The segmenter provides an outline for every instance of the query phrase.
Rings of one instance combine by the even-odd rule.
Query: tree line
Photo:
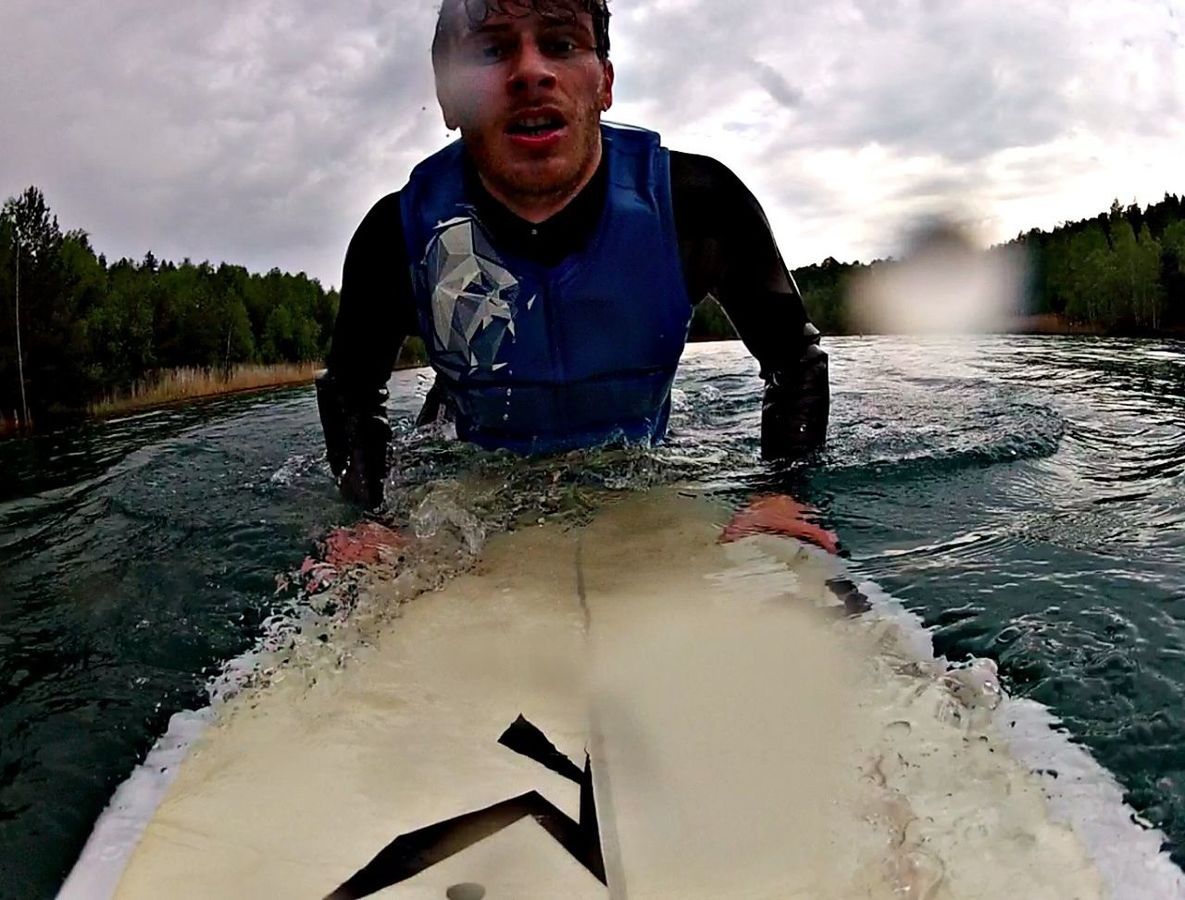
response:
[[[325,358],[339,303],[338,293],[301,273],[250,273],[240,265],[159,261],[149,251],[142,260],[120,259],[112,263],[92,249],[86,231],[62,231],[40,190],[32,186],[0,207],[0,418],[21,409],[25,398],[33,418],[85,409],[91,401],[126,388],[154,372],[184,367],[228,370],[239,364],[301,363]],[[1113,334],[1185,333],[1185,201],[1167,193],[1163,201],[1142,208],[1114,203],[1107,213],[1045,231],[1031,229],[994,251],[1022,249],[1029,259],[1028,314],[1051,314]],[[830,259],[793,271],[812,321],[827,334],[849,333],[850,279],[872,266],[891,265],[893,260],[845,263]],[[722,308],[711,299],[697,306],[690,331],[694,339],[731,338],[736,334]]]
[[[1055,315],[1072,325],[1092,326],[1105,333],[1133,335],[1185,332],[1185,199],[1167,193],[1162,201],[1143,207],[1113,203],[1109,211],[1088,219],[1061,225],[1049,231],[1033,229],[988,252],[1014,252],[1019,248],[1027,259],[1029,275],[1022,313],[1030,316]],[[850,308],[852,279],[876,267],[894,264],[894,260],[842,263],[832,258],[793,271],[811,320],[826,334],[850,334],[854,327]],[[736,337],[729,321],[716,304],[707,301],[697,308],[691,334],[700,339]]]
[[[40,190],[32,186],[0,207],[0,417],[22,410],[21,367],[30,416],[35,420],[85,409],[88,402],[127,387],[156,371],[185,367],[229,370],[238,364],[300,362],[324,358],[339,304],[338,294],[303,274],[290,275],[275,269],[261,276],[238,265],[158,261],[150,251],[141,260],[121,259],[112,263],[94,251],[84,230],[62,231]],[[17,288],[21,358],[18,366]]]
[[[1109,211],[1087,220],[1061,226],[1048,233],[1032,229],[1015,240],[1028,252],[1032,267],[1032,312],[1064,314],[1072,322],[1097,324],[1107,331],[1140,334],[1185,327],[1185,204],[1179,196],[1166,194],[1162,201],[1142,209],[1134,204],[1124,208],[1114,201]]]

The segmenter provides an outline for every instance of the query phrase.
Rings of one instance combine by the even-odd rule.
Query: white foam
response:
[[[272,485],[283,486],[289,485],[319,461],[319,456],[298,454],[289,457],[278,469],[271,474],[269,481]]]
[[[58,900],[110,900],[114,895],[125,868],[193,745],[215,718],[217,707],[231,698],[253,677],[266,657],[289,631],[291,623],[281,617],[273,617],[264,622],[264,634],[250,651],[227,662],[219,675],[211,680],[206,689],[210,704],[198,710],[183,710],[171,716],[165,734],[157,740],[145,758],[118,788],[96,822],[83,850],[58,894]]]
[[[1049,708],[1028,699],[1007,700],[997,713],[995,724],[1016,759],[1040,774],[1052,818],[1070,825],[1078,835],[1103,876],[1112,897],[1118,900],[1153,898],[1185,898],[1185,876],[1162,848],[1166,835],[1145,822],[1125,803],[1121,786],[1082,746],[1072,743]]]
[[[1101,874],[1111,900],[1172,900],[1185,897],[1185,875],[1162,848],[1167,836],[1144,821],[1124,800],[1123,791],[1115,778],[1083,746],[1073,743],[1055,715],[1046,707],[1032,700],[1005,698],[993,715],[992,725],[1004,741],[1014,759],[1040,776],[1050,818],[1072,828]],[[870,581],[859,586],[873,605],[872,615],[891,620],[899,628],[911,651],[921,662],[934,659],[932,636],[918,617]]]
[[[144,760],[120,786],[99,818],[79,858],[58,895],[59,900],[105,900],[113,896],[124,869],[149,822],[173,781],[192,744],[203,732],[214,714],[211,707],[198,711],[187,710],[172,715],[165,736],[158,740]]]

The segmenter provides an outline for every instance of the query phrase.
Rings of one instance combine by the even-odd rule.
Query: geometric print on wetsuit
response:
[[[421,270],[431,289],[433,360],[455,378],[466,372],[472,375],[483,369],[490,373],[501,369],[507,364],[495,362],[505,337],[515,338],[515,318],[519,311],[519,282],[503,265],[476,218],[461,216],[438,224],[426,251]]]

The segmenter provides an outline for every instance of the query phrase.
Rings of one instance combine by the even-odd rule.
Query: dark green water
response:
[[[591,483],[639,488],[656,481],[688,479],[737,495],[753,489],[785,488],[818,504],[851,553],[857,570],[906,602],[934,627],[937,648],[952,658],[987,655],[999,661],[1008,689],[1047,703],[1127,788],[1131,804],[1168,834],[1176,859],[1185,828],[1185,348],[1169,343],[1084,339],[994,338],[970,340],[832,339],[834,393],[832,439],[824,460],[808,472],[775,473],[756,462],[759,380],[740,344],[696,346],[684,358],[670,444],[652,455],[579,460]],[[250,647],[276,606],[275,577],[298,566],[318,536],[355,515],[337,500],[325,473],[312,390],[292,390],[100,424],[28,441],[0,445],[0,898],[52,896],[79,852],[98,813],[177,710],[204,705],[211,674]],[[414,438],[396,451],[404,488],[478,465],[517,481],[516,506],[530,506],[539,471]],[[411,415],[424,386],[414,372],[402,372],[392,382],[395,417]]]

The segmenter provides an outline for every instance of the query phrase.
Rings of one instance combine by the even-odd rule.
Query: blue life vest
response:
[[[421,329],[431,364],[454,412],[459,437],[490,449],[506,448],[519,453],[550,453],[622,440],[656,442],[666,433],[672,381],[686,341],[692,308],[684,280],[672,214],[668,153],[655,133],[639,129],[602,125],[603,151],[607,166],[606,202],[598,226],[586,248],[551,268],[505,253],[492,242],[466,195],[461,142],[455,142],[417,165],[401,195],[402,214]]]

